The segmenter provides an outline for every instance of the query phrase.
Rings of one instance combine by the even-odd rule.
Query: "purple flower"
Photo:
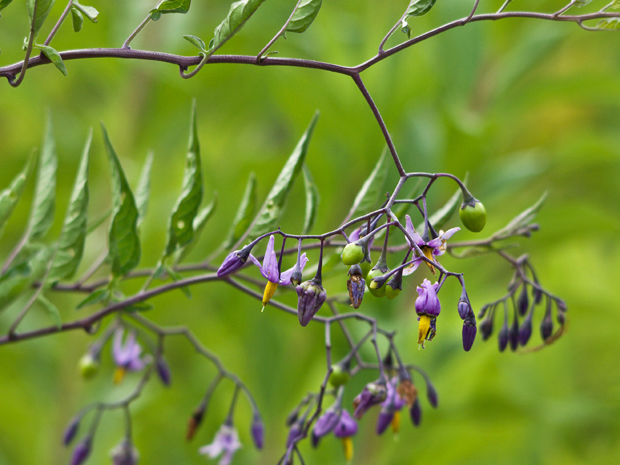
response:
[[[136,465],[139,460],[139,455],[137,451],[128,439],[123,439],[111,452],[111,457],[114,465]]]
[[[424,340],[431,340],[434,336],[434,321],[441,311],[441,305],[436,293],[439,283],[431,284],[428,279],[424,279],[421,287],[417,287],[418,295],[415,304],[416,312],[419,316],[419,320],[418,343],[424,345]]]
[[[342,409],[342,412],[339,420],[333,431],[335,436],[339,438],[351,437],[357,433],[358,429],[358,425],[356,421],[350,414],[346,409]]]
[[[238,434],[235,428],[230,425],[223,424],[218,431],[212,443],[199,449],[199,453],[207,455],[211,458],[215,458],[222,455],[218,465],[229,465],[236,450],[242,448],[238,438]]]
[[[387,399],[387,389],[385,381],[380,380],[375,382],[367,384],[362,391],[354,400],[353,405],[355,409],[354,414],[355,418],[360,419],[364,414],[368,410],[372,407],[381,403]]]
[[[92,437],[88,436],[80,442],[74,449],[71,461],[71,465],[80,465],[84,463],[90,454],[91,451]]]
[[[247,260],[249,254],[249,250],[246,245],[243,249],[231,252],[225,259],[217,271],[217,276],[221,278],[226,276],[235,272],[244,266]]]
[[[264,259],[262,265],[250,252],[249,258],[255,265],[259,267],[261,273],[268,281],[264,293],[262,303],[264,308],[274,294],[279,284],[286,285],[291,284],[291,278],[297,267],[302,271],[308,260],[305,253],[300,256],[299,261],[294,267],[281,273],[279,269],[277,257],[274,248],[275,237],[272,235],[269,239]]]
[[[123,328],[118,328],[115,333],[113,344],[113,357],[117,367],[114,377],[114,382],[118,384],[122,381],[124,375],[127,370],[138,371],[144,368],[145,363],[140,357],[142,349],[140,345],[136,341],[136,333],[130,331],[123,344],[123,338],[125,332]]]
[[[286,447],[289,448],[300,438],[303,436],[303,431],[304,421],[303,419],[293,424],[289,431],[286,443]]]
[[[253,417],[253,421],[251,427],[251,435],[256,448],[260,450],[263,448],[264,442],[264,436],[265,428],[264,423],[259,413],[255,412]]]
[[[380,435],[385,431],[390,424],[392,424],[394,431],[397,432],[399,424],[399,411],[406,405],[406,401],[402,399],[397,390],[398,378],[394,377],[391,381],[387,383],[387,396],[385,401],[381,404],[382,408],[378,418],[376,429],[376,433]]]
[[[414,243],[420,248],[428,260],[436,261],[434,257],[439,256],[444,254],[446,249],[446,241],[450,239],[454,233],[455,233],[461,229],[458,227],[453,228],[445,232],[440,231],[438,237],[429,241],[425,241],[415,230],[410,217],[406,214],[406,231],[413,240],[413,244],[406,235],[406,239],[410,247],[414,247]],[[403,275],[406,276],[412,274],[423,261],[421,257],[415,257],[413,263],[408,267],[403,270]],[[427,263],[432,272],[434,273],[434,267],[429,263]]]
[[[326,300],[326,292],[319,280],[313,279],[314,280],[304,282],[295,288],[298,295],[298,318],[301,325],[305,327],[312,319]]]
[[[312,445],[316,447],[321,437],[326,435],[333,431],[340,421],[342,409],[331,407],[325,411],[325,413],[319,417],[313,429],[311,437]]]
[[[463,347],[465,351],[469,351],[474,343],[477,331],[475,316],[472,314],[463,322],[462,337]]]

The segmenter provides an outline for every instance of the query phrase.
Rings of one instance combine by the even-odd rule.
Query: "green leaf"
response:
[[[462,203],[461,199],[462,193],[461,189],[459,187],[453,195],[443,206],[429,217],[429,222],[437,232],[443,227],[458,210]],[[417,231],[424,231],[424,225],[423,223],[418,226]],[[467,174],[463,182],[465,186],[467,186],[468,174]]]
[[[591,0],[576,0],[574,4],[574,6],[578,7],[582,7],[587,5],[593,1]]]
[[[188,12],[191,4],[191,0],[166,0],[161,3],[157,8],[158,11],[165,14],[172,13],[179,13],[184,14]]]
[[[176,252],[175,263],[178,263],[184,259],[192,250],[196,244],[208,221],[213,214],[217,206],[217,196],[215,196],[211,203],[204,207],[196,217],[193,222],[194,228],[194,239],[192,242],[181,248]]]
[[[34,37],[36,38],[42,26],[50,12],[56,0],[27,0],[27,8],[30,20],[31,28],[34,27]],[[35,11],[35,3],[36,5],[36,16],[32,17]]]
[[[154,308],[154,306],[150,304],[142,303],[137,303],[124,308],[123,311],[127,313],[131,313],[148,311]]]
[[[241,0],[231,4],[229,12],[226,18],[217,27],[214,32],[214,37],[209,45],[209,53],[212,54],[237,33],[257,9],[265,0]]]
[[[607,18],[609,19],[604,19],[600,21],[596,24],[595,28],[601,30],[616,30],[620,29],[620,19],[618,18]]]
[[[67,70],[63,60],[59,53],[53,48],[48,46],[40,45],[36,45],[35,47],[41,50],[46,57],[55,65],[57,69],[59,69],[64,76],[67,76]]]
[[[223,247],[227,249],[233,246],[242,236],[247,230],[255,213],[257,200],[257,187],[256,178],[254,173],[250,173],[246,186],[245,191],[233,222],[227,239]]]
[[[57,157],[56,146],[53,134],[53,127],[50,113],[48,112],[46,129],[41,152],[38,163],[37,177],[29,229],[29,240],[36,241],[42,238],[46,235],[53,223],[55,214],[56,188],[56,179],[58,163]]]
[[[109,255],[112,265],[113,276],[124,276],[139,264],[141,253],[140,241],[137,229],[138,212],[133,194],[128,183],[119,160],[112,146],[105,128],[102,123],[103,136],[111,170],[113,205],[112,219],[109,231]]]
[[[195,36],[191,35],[185,35],[182,37],[199,49],[199,50],[205,54],[207,54],[206,46],[204,42],[199,38]]]
[[[372,211],[378,200],[383,193],[383,189],[388,171],[388,150],[386,147],[382,153],[373,170],[362,186],[355,199],[348,215],[348,218],[354,218]]]
[[[609,7],[611,9],[620,9],[620,0],[613,0]],[[10,1],[9,2],[10,4]]]
[[[17,267],[14,267],[7,273],[8,277],[4,277],[0,283],[0,309],[4,308],[12,302],[24,292],[30,289],[34,282],[43,278],[46,272],[49,261],[53,253],[53,247],[46,247],[43,246],[31,249],[31,254],[26,261],[21,264],[18,272],[12,271]]]
[[[501,238],[504,236],[510,236],[515,231],[528,225],[533,220],[544,203],[549,193],[545,192],[537,202],[532,206],[525,210],[514,218],[502,229],[494,233],[493,237],[497,238]]]
[[[170,267],[166,267],[166,271],[173,280],[175,282],[181,281],[183,278],[180,274],[175,271]],[[191,292],[188,286],[184,286],[180,287],[180,289],[185,295],[188,299],[192,298]]]
[[[303,168],[303,173],[306,198],[306,207],[303,231],[302,234],[307,234],[312,228],[315,222],[318,210],[319,197],[318,190],[314,182],[308,167],[304,163]]]
[[[73,7],[71,8],[72,22],[74,32],[80,32],[83,26],[84,20],[84,18],[82,14],[77,8]]]
[[[59,310],[53,303],[48,300],[40,293],[36,300],[46,311],[55,326],[59,329],[62,327],[62,321]]]
[[[196,103],[194,100],[192,108],[190,124],[190,134],[182,192],[172,212],[168,227],[168,238],[165,250],[165,256],[167,257],[173,254],[177,248],[184,246],[192,241],[194,237],[194,231],[193,222],[198,212],[203,196],[202,174],[201,167],[200,150],[197,131],[196,110]]]
[[[295,180],[301,171],[304,162],[311,137],[319,115],[317,111],[313,117],[308,127],[303,135],[278,176],[265,202],[262,206],[257,216],[253,227],[250,233],[250,237],[254,238],[275,228],[283,213],[287,199]]]
[[[408,7],[406,11],[406,16],[421,16],[427,13],[435,4],[437,0],[411,0]]]
[[[0,11],[1,11],[9,5],[13,0],[0,0]]]
[[[89,154],[92,137],[92,129],[86,141],[67,210],[58,246],[52,267],[48,276],[48,282],[55,283],[74,275],[82,259],[87,231],[87,219],[89,199],[89,184],[88,180],[89,168]]]
[[[150,194],[150,187],[151,173],[154,155],[153,152],[149,152],[145,161],[136,192],[136,203],[139,214],[138,221],[138,226],[142,223],[147,213]]]
[[[312,23],[318,14],[322,5],[322,0],[301,0],[300,4],[296,8],[289,23],[286,28],[286,31],[298,33],[303,33]]]
[[[158,9],[153,9],[149,11],[149,13],[150,19],[153,21],[157,21],[161,18],[162,14]]]
[[[112,209],[110,209],[107,211],[99,217],[93,220],[88,222],[87,227],[87,236],[89,235],[105,222],[112,212]]]
[[[450,254],[456,258],[460,258],[462,259],[467,258],[471,258],[487,254],[496,250],[492,247],[488,246],[471,246],[473,247],[468,247],[459,252],[454,251],[456,250],[450,249]]]
[[[2,235],[5,225],[22,195],[32,167],[34,157],[34,153],[28,161],[22,170],[12,181],[8,188],[0,192],[0,237]]]
[[[85,307],[106,301],[110,295],[110,289],[102,289],[96,291],[91,294],[85,299],[77,305],[76,310],[79,310]]]
[[[74,0],[73,7],[74,7],[78,9],[82,14],[88,18],[91,22],[95,23],[99,22],[97,18],[99,14],[98,10],[93,7],[89,6],[85,6],[75,1]]]

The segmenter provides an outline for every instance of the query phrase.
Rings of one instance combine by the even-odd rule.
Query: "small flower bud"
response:
[[[528,296],[527,287],[525,283],[524,283],[521,291],[518,298],[517,303],[518,312],[520,316],[524,316],[526,313],[529,307],[529,300]]]
[[[493,312],[492,312],[487,315],[487,316],[481,323],[481,333],[483,341],[486,341],[491,335],[493,331]]]
[[[259,450],[263,449],[264,441],[264,437],[265,427],[262,418],[258,412],[254,412],[253,419],[251,427],[251,434],[255,447]]]
[[[481,319],[485,316],[486,313],[490,306],[489,304],[485,304],[480,310],[478,314],[478,318]]]
[[[385,381],[380,380],[366,385],[363,390],[354,400],[353,405],[355,410],[354,413],[355,418],[360,419],[368,409],[385,401],[387,394],[387,387]]]
[[[363,275],[362,268],[358,265],[353,265],[349,270],[349,274],[350,278],[347,283],[351,305],[355,309],[359,308],[362,302],[365,288],[365,280],[363,279]]]
[[[188,422],[186,437],[186,441],[191,441],[203,420],[206,408],[206,405],[199,405],[193,413]]]
[[[287,448],[291,446],[295,441],[303,436],[303,426],[304,421],[302,420],[297,422],[290,428],[286,443]]]
[[[313,447],[317,447],[320,439],[333,431],[339,422],[342,410],[332,407],[325,411],[325,413],[318,418],[312,432],[311,438]]]
[[[471,306],[468,300],[463,300],[462,296],[460,301],[459,299],[458,306],[458,312],[461,319],[465,320],[471,311]]]
[[[509,332],[507,320],[506,318],[498,335],[498,340],[499,352],[503,352],[507,346],[509,337]]]
[[[513,352],[517,350],[519,343],[519,332],[520,334],[518,318],[516,314],[515,314],[511,327],[509,331],[509,339],[510,347]]]
[[[311,320],[321,307],[326,299],[326,292],[319,281],[314,279],[311,281],[307,281],[296,287],[296,291],[298,295],[298,318],[301,325],[305,327]]]
[[[564,312],[558,311],[556,317],[557,322],[562,326],[564,326],[566,319]]]
[[[72,457],[71,461],[71,465],[80,465],[84,463],[90,454],[91,450],[92,440],[92,436],[86,436],[75,448]]]
[[[79,362],[79,366],[81,374],[84,379],[90,379],[94,377],[97,373],[99,369],[100,363],[97,357],[94,357],[91,353],[87,353],[83,356],[82,356]]]
[[[409,411],[410,413],[410,417],[414,426],[418,427],[421,421],[421,409],[419,401],[420,400],[416,398],[416,399],[411,407]]]
[[[463,202],[460,209],[459,214],[461,221],[466,228],[473,232],[478,232],[482,231],[486,223],[486,210],[481,202],[472,198],[471,200]]]
[[[332,365],[332,372],[329,378],[329,381],[332,386],[336,388],[347,383],[349,381],[350,375],[347,367],[340,364]]]
[[[170,386],[171,382],[171,375],[169,367],[162,355],[157,357],[156,364],[157,371],[158,375],[162,382],[166,387]]]
[[[358,264],[365,258],[366,254],[365,247],[364,249],[365,242],[359,241],[349,243],[345,246],[341,256],[343,263],[347,266]]]
[[[462,337],[463,347],[465,351],[469,351],[473,345],[476,335],[477,329],[476,325],[476,321],[472,313],[464,322],[462,332]]]
[[[543,292],[540,290],[536,288],[533,288],[533,291],[532,291],[535,303],[538,304],[541,302],[543,296]]]
[[[547,341],[552,335],[553,331],[553,323],[550,309],[549,307],[541,323],[540,330],[543,341]]]
[[[246,262],[252,247],[248,246],[244,246],[241,250],[233,251],[227,256],[222,264],[217,271],[217,276],[221,278],[233,273],[243,267]]]
[[[434,386],[427,379],[427,396],[428,400],[432,407],[437,408],[438,406],[438,395],[436,390]]]
[[[529,340],[531,336],[532,331],[532,327],[533,305],[531,311],[527,315],[520,326],[519,333],[519,342],[521,346],[525,346]]]
[[[76,435],[78,431],[80,422],[82,418],[82,413],[76,415],[67,426],[64,432],[63,439],[63,444],[66,446],[72,442]]]

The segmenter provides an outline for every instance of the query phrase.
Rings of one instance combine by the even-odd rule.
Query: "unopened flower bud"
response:
[[[92,440],[92,436],[86,436],[75,448],[72,457],[71,461],[71,465],[80,465],[84,463],[90,454],[91,450]]]
[[[264,441],[264,437],[265,427],[262,418],[258,412],[254,412],[253,419],[251,427],[251,434],[255,447],[259,450],[263,449]]]
[[[324,414],[319,417],[313,429],[311,437],[313,447],[316,447],[322,437],[332,432],[339,422],[342,411],[341,408],[330,407],[330,408],[326,410]]]
[[[478,232],[482,231],[486,223],[486,210],[481,202],[473,198],[463,202],[459,211],[460,218],[464,226],[469,230],[473,232]]]
[[[347,283],[351,305],[355,309],[359,308],[362,302],[365,289],[365,281],[363,278],[363,273],[362,268],[358,265],[353,265],[349,270],[349,275],[350,277]]]
[[[419,400],[417,397],[413,404],[409,409],[410,415],[412,422],[416,427],[420,425],[421,419],[421,409],[420,405]]]
[[[304,421],[302,420],[297,422],[290,428],[286,443],[287,448],[294,444],[296,440],[303,436],[303,431]]]
[[[515,314],[509,333],[509,339],[510,347],[513,352],[517,350],[519,343],[519,324],[517,316]]]
[[[432,407],[437,408],[438,404],[438,396],[437,392],[435,388],[431,383],[431,382],[427,380],[427,396],[428,400]]]
[[[76,435],[78,431],[80,422],[82,418],[82,413],[76,415],[67,426],[64,432],[63,437],[63,444],[66,446],[72,442]]]
[[[166,386],[170,386],[171,382],[171,375],[169,367],[164,358],[160,354],[156,361],[156,367],[158,375],[162,382]]]
[[[189,420],[187,429],[186,438],[187,441],[191,441],[195,434],[198,428],[201,424],[203,420],[206,408],[206,405],[201,405],[196,408]]]
[[[252,248],[248,245],[239,250],[231,252],[225,259],[217,271],[217,277],[222,278],[239,270],[246,262]]]
[[[97,373],[99,369],[100,363],[97,357],[94,357],[91,353],[87,353],[83,356],[82,356],[79,362],[79,366],[81,374],[84,379],[90,379],[94,377]]]
[[[538,304],[541,302],[543,296],[543,292],[539,289],[534,287],[532,293],[533,291],[534,301],[537,305]]]
[[[550,305],[541,323],[540,330],[543,341],[547,341],[551,336],[553,332],[553,323],[550,309]]]
[[[304,282],[296,287],[296,291],[298,295],[298,318],[301,325],[305,327],[312,319],[326,300],[326,292],[319,281],[312,279],[314,280]]]
[[[525,283],[524,283],[521,291],[518,298],[517,303],[517,307],[519,315],[521,316],[525,315],[529,307],[529,300],[528,296],[527,287]]]
[[[507,346],[509,337],[509,331],[507,321],[507,319],[505,319],[501,329],[498,335],[498,340],[499,352],[503,352]]]
[[[525,346],[529,340],[531,336],[532,331],[532,327],[533,305],[532,310],[527,314],[520,327],[519,332],[519,342],[521,346]]]
[[[458,303],[457,307],[459,315],[464,321],[472,311],[471,306],[468,300],[466,295],[464,296],[462,295]]]
[[[332,386],[336,388],[345,384],[349,381],[350,375],[347,367],[340,364],[332,365],[332,373],[330,374],[329,381]]]
[[[473,345],[477,332],[476,321],[472,313],[464,322],[462,332],[462,337],[463,347],[465,351],[469,351]]]
[[[348,244],[345,246],[341,256],[343,263],[347,266],[358,264],[365,258],[366,254],[365,250],[360,241],[356,241]]]
[[[481,322],[480,326],[482,338],[485,341],[490,337],[493,331],[493,312],[490,312],[485,319]]]

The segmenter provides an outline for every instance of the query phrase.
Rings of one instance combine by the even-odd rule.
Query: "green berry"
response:
[[[348,371],[344,369],[341,365],[332,365],[332,372],[330,376],[329,381],[332,386],[336,388],[347,383],[350,376]]]
[[[386,297],[391,300],[395,298],[400,294],[401,290],[402,289],[395,288],[397,289],[393,289],[389,284],[387,284],[383,287],[386,288],[385,293]]]
[[[364,251],[361,245],[360,246],[357,242],[346,244],[341,256],[343,263],[348,266],[354,265],[360,263],[364,259],[365,255]]]
[[[79,367],[81,374],[84,379],[90,379],[94,377],[97,373],[99,368],[99,361],[92,357],[92,355],[87,353],[80,359],[79,363]]]
[[[480,201],[476,200],[474,206],[467,204],[463,204],[459,212],[460,219],[465,227],[472,232],[481,232],[486,223],[486,212],[484,206]]]
[[[369,292],[376,297],[384,297],[386,294],[386,284],[379,288],[376,287],[377,283],[373,281],[373,278],[383,276],[384,272],[380,269],[373,269],[368,273],[366,281]]]

